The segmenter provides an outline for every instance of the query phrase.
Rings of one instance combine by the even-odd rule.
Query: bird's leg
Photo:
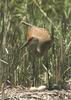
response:
[[[49,89],[49,73],[48,72],[49,68],[48,59],[47,52],[46,51],[44,58],[45,62],[44,62],[46,67],[46,71],[47,77],[46,75],[47,86]]]
[[[36,65],[35,62],[36,64],[35,59],[36,59],[33,55],[32,66],[32,86],[35,86],[36,82]]]

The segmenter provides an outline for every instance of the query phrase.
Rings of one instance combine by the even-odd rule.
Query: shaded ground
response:
[[[58,90],[54,90],[48,91],[50,90],[45,89],[35,90],[37,89],[31,90],[22,86],[11,87],[7,86],[1,91],[0,92],[0,100],[71,100],[71,84],[69,83],[68,89],[64,90],[65,89]]]

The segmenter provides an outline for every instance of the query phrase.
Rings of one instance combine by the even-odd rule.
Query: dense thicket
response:
[[[71,76],[71,0],[0,0],[0,85],[5,81],[8,79],[14,84],[20,84],[27,85],[31,84],[31,73],[32,71],[31,66],[32,66],[28,57],[28,52],[27,48],[20,50],[19,49],[26,40],[26,34],[28,27],[28,26],[23,23],[26,22],[27,22],[36,26],[40,27],[44,27],[48,29],[49,29],[50,34],[52,34],[52,30],[51,28],[53,25],[54,37],[54,41],[53,45],[49,51],[48,55],[49,65],[49,77],[50,83],[57,83],[70,78]],[[43,58],[38,58],[36,62],[36,69],[38,84],[46,84],[46,69],[43,63],[44,62],[44,58],[42,57]]]

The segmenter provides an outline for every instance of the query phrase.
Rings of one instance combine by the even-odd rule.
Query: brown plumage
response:
[[[36,61],[37,57],[35,56],[39,55],[42,56],[43,54],[46,63],[45,64],[45,65],[47,69],[47,78],[48,76],[48,60],[47,53],[48,55],[48,50],[52,43],[52,38],[49,33],[47,29],[43,28],[35,27],[36,26],[33,26],[29,27],[27,34],[26,32],[27,40],[21,48],[21,49],[26,46],[28,46],[28,50],[30,55],[29,58],[30,56],[29,60],[31,61],[32,65],[32,71],[33,69],[32,74],[33,86],[36,82]],[[48,81],[48,85],[49,87],[49,83]]]
[[[29,28],[27,34],[26,32],[27,37],[27,41],[25,43],[21,48],[22,48],[28,45],[30,46],[33,45],[37,47],[35,48],[38,53],[42,55],[46,50],[46,49],[50,47],[51,41],[51,37],[47,29],[43,28],[39,28],[34,26]]]
[[[29,29],[28,28],[27,38],[28,40],[32,38],[32,37],[38,39],[39,41],[39,43],[43,43],[51,40],[50,35],[47,29],[44,28],[32,27]]]

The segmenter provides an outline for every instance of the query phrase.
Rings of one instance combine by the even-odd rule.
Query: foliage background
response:
[[[19,49],[26,40],[26,34],[28,27],[28,26],[24,24],[24,21],[36,26],[40,27],[44,27],[48,29],[51,35],[52,33],[51,27],[53,24],[54,32],[54,41],[53,46],[49,51],[48,59],[49,61],[49,69],[50,83],[57,83],[60,81],[66,80],[70,78],[71,78],[71,0],[30,0],[0,0],[0,85],[5,81],[8,79],[14,84],[22,84],[26,86],[27,84],[27,86],[31,84],[31,73],[32,71],[31,66],[32,66],[28,57],[28,52],[27,48],[20,50]],[[44,58],[43,57],[41,58],[37,58],[36,65],[36,69],[38,84],[45,84],[46,82],[46,69],[43,63]]]

